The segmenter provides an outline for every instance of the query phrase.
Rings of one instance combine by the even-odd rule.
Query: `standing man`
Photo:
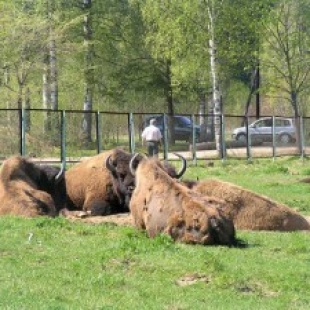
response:
[[[147,146],[148,152],[148,154],[151,158],[151,156],[158,157],[160,143],[161,145],[162,135],[158,127],[156,127],[156,119],[151,119],[150,121],[150,125],[145,128],[142,133],[142,144],[143,146],[145,141]]]

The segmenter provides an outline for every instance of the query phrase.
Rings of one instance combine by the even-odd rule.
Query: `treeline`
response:
[[[266,107],[277,115],[284,112],[297,116],[306,114],[309,94],[310,50],[310,1],[303,0],[96,0],[0,0],[0,91],[1,95],[0,108],[23,108],[74,109],[113,111],[184,113],[231,113],[246,114],[251,109],[257,113],[260,106]],[[85,113],[83,124],[86,136],[90,129],[90,121]]]

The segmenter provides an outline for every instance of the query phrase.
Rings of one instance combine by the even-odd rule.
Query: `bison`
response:
[[[66,196],[64,176],[64,169],[45,165],[41,166],[32,162],[28,159],[20,156],[14,156],[4,161],[0,174],[0,215],[6,214],[19,215],[29,217],[34,217],[44,215],[53,217],[57,215],[59,210],[64,207],[66,200]]]
[[[191,184],[192,189],[200,194],[211,196],[221,199],[227,202],[222,209],[224,215],[225,215],[233,221],[237,229],[252,230],[268,230],[285,231],[310,230],[310,224],[304,217],[287,206],[278,203],[264,196],[252,192],[234,184],[213,179],[210,179]]]
[[[115,170],[126,188],[130,188],[134,182],[134,178],[129,171],[129,162],[133,155],[120,149],[114,149],[112,150],[103,152],[97,155],[87,159],[75,165],[66,172],[67,206],[68,210],[80,210],[88,212],[92,215],[105,215],[125,212],[129,210],[126,204],[124,193],[116,187],[111,174],[111,166]]]
[[[136,185],[131,198],[129,207],[136,227],[146,230],[149,237],[154,237],[162,232],[169,235],[176,241],[207,245],[224,245],[233,246],[242,245],[242,242],[235,237],[235,228],[233,222],[222,214],[221,209],[225,204],[222,200],[205,197],[190,189],[168,175],[163,166],[156,158],[143,158],[139,163],[136,169],[131,165],[135,158],[134,156],[130,164],[130,168],[136,179]]]
[[[100,215],[107,215],[121,213],[129,211],[129,202],[132,190],[135,183],[135,179],[128,166],[133,155],[120,149],[113,149],[102,153],[87,159],[75,165],[66,172],[67,204],[68,211],[79,210],[84,211],[93,216]],[[186,162],[183,158],[181,170],[177,173],[171,165],[165,163],[165,169],[176,178],[180,178],[186,170]],[[68,217],[71,214],[67,211],[62,213]],[[136,157],[134,163],[140,159]]]

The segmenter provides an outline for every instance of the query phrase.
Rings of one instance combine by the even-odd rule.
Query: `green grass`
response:
[[[150,239],[142,232],[129,227],[119,227],[109,224],[95,225],[68,221],[62,218],[51,219],[47,218],[27,219],[8,217],[0,217],[0,309],[211,309],[310,309],[310,234],[303,232],[286,233],[272,232],[252,232],[238,231],[238,237],[246,241],[250,246],[244,249],[221,247],[205,247],[174,243],[167,235]],[[189,167],[185,178],[200,176],[200,178],[215,177],[234,182],[283,202],[289,202],[291,207],[298,206],[304,214],[310,214],[310,185],[298,183],[298,179],[306,176],[309,170],[307,161],[302,162],[297,159],[282,159],[274,163],[267,161],[261,161],[250,164],[243,162],[227,162],[224,166],[219,162],[215,162],[215,167],[206,167],[205,163],[199,162],[199,167]]]

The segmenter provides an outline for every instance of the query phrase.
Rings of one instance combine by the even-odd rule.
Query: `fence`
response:
[[[0,109],[0,155],[2,159],[18,154],[40,158],[48,158],[52,162],[60,162],[64,163],[72,161],[77,161],[82,157],[92,156],[106,150],[118,147],[133,153],[144,151],[141,142],[141,133],[146,120],[152,114],[132,113],[119,113],[99,111],[62,110],[24,109]],[[243,158],[249,160],[258,157],[273,157],[289,155],[295,155],[303,157],[308,155],[310,151],[310,118],[302,117],[294,125],[295,133],[299,138],[285,143],[281,142],[275,126],[275,121],[279,116],[269,116],[272,120],[272,133],[270,142],[264,142],[254,137],[251,133],[251,124],[256,118],[251,116],[220,115],[221,152],[216,151],[213,139],[213,125],[216,119],[214,115],[184,115],[183,116],[191,120],[190,132],[187,137],[173,143],[169,143],[168,117],[163,117],[163,131],[164,141],[162,149],[164,159],[174,159],[172,152],[179,152],[187,158],[192,160],[194,164],[200,159],[216,159]],[[83,125],[85,113],[91,113],[91,139],[86,140]],[[232,137],[233,130],[244,124],[245,135],[243,141],[235,141]],[[200,127],[200,138],[195,129],[202,120],[205,124]],[[207,137],[205,142],[199,141],[203,136]]]

